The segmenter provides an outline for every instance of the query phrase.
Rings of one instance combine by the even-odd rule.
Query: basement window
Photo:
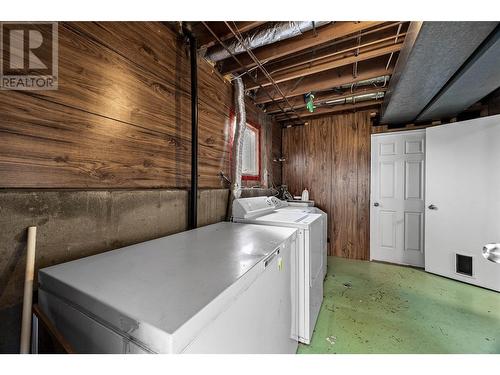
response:
[[[247,123],[243,139],[242,162],[242,180],[260,180],[260,126],[256,124],[251,124]]]

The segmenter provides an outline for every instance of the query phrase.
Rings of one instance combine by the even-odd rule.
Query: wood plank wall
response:
[[[190,90],[189,62],[186,48],[173,32],[160,23],[127,22],[111,23],[72,22],[59,24],[59,89],[52,91],[0,91],[0,111],[2,115],[0,126],[0,179],[2,187],[45,188],[61,187],[70,188],[155,188],[164,187],[185,188],[189,185],[190,155]],[[229,171],[228,144],[229,112],[232,105],[232,87],[204,61],[200,61],[199,83],[200,165],[200,187],[222,187],[218,172],[222,170]]]
[[[59,24],[59,89],[52,91],[0,91],[0,187],[7,188],[188,188],[190,172],[190,80],[188,51],[182,41],[166,26],[155,22],[65,22]],[[229,174],[230,134],[230,112],[233,107],[232,86],[203,59],[199,59],[199,188],[225,188],[218,172]],[[271,128],[278,126],[251,104],[249,113],[270,133],[262,144],[271,149]]]
[[[309,125],[283,129],[283,153],[286,160],[283,165],[283,183],[288,185],[289,191],[298,196],[305,187],[309,189],[311,199],[315,200],[316,205],[328,213],[330,246],[329,254],[355,259],[369,259],[369,225],[370,137],[371,125],[369,112],[358,112],[358,113],[338,115],[318,118],[310,120]]]
[[[189,143],[189,79],[189,74],[176,74],[190,70],[174,36],[160,24],[70,23],[59,23],[59,89],[52,91],[4,91],[0,93],[0,109],[3,119],[0,125],[0,178],[3,187],[59,187],[78,188],[187,186]],[[146,44],[141,33],[152,36]]]

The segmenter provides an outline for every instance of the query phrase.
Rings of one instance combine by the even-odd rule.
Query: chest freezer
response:
[[[272,227],[224,222],[134,245],[39,270],[39,305],[78,353],[295,353],[297,346],[297,282],[293,268],[297,266],[297,229]]]

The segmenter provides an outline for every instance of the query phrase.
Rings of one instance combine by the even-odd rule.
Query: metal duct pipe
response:
[[[347,89],[350,89],[354,95],[354,89],[366,86],[371,86],[376,89],[377,88],[381,89],[387,86],[390,78],[389,74],[377,77],[359,81],[358,82],[341,85],[334,88],[334,90],[342,89],[342,92],[337,92],[336,96],[343,95],[348,95]],[[338,99],[332,99],[330,101],[326,101],[329,99],[322,99],[319,97],[327,97],[331,90],[328,90],[328,93],[325,91],[318,93],[318,98],[313,104],[321,105]],[[270,109],[266,107],[265,113],[270,114],[276,114],[280,112],[288,112],[292,110],[288,107],[285,107],[283,110],[274,108]],[[297,103],[294,99],[293,103],[295,109],[306,107],[304,102]],[[343,98],[338,100],[343,101]]]
[[[339,87],[344,89],[347,88],[365,86],[372,85],[376,86],[381,85],[377,87],[385,87],[391,76],[387,75],[383,75],[385,76],[381,76],[365,80],[363,80],[350,84],[346,84]]]
[[[249,49],[253,49],[267,45],[276,42],[294,37],[318,27],[324,26],[332,21],[288,21],[286,22],[274,22],[264,28],[259,28],[246,34],[243,38],[243,42]],[[220,61],[231,56],[228,50],[235,55],[245,51],[245,47],[235,38],[226,43],[227,50],[221,46],[215,46],[208,49],[205,57],[215,62]]]
[[[383,98],[385,93],[383,92],[375,92],[377,93],[360,94],[345,98],[330,100],[323,103],[321,104],[328,105],[351,104],[357,103],[370,100],[375,100]]]
[[[246,115],[244,97],[244,84],[240,76],[232,81],[235,82],[235,118],[236,120],[233,139],[231,165],[231,180],[232,178],[230,194],[228,203],[227,218],[229,220],[232,214],[232,206],[233,200],[239,198],[241,195],[242,167],[243,140],[246,127]]]

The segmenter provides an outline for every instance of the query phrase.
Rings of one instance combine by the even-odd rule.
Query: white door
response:
[[[500,291],[500,264],[486,259],[483,255],[484,245],[500,243],[500,116],[491,116],[427,129],[426,207],[432,207],[426,209],[426,233],[425,242],[426,250],[425,269],[430,272]],[[495,245],[491,245],[489,250],[494,251]],[[490,253],[490,258],[494,259],[494,254]]]
[[[371,223],[370,256],[372,260],[377,260],[420,267],[424,267],[424,187],[425,165],[425,130],[372,135],[371,150],[372,155],[371,166]]]

